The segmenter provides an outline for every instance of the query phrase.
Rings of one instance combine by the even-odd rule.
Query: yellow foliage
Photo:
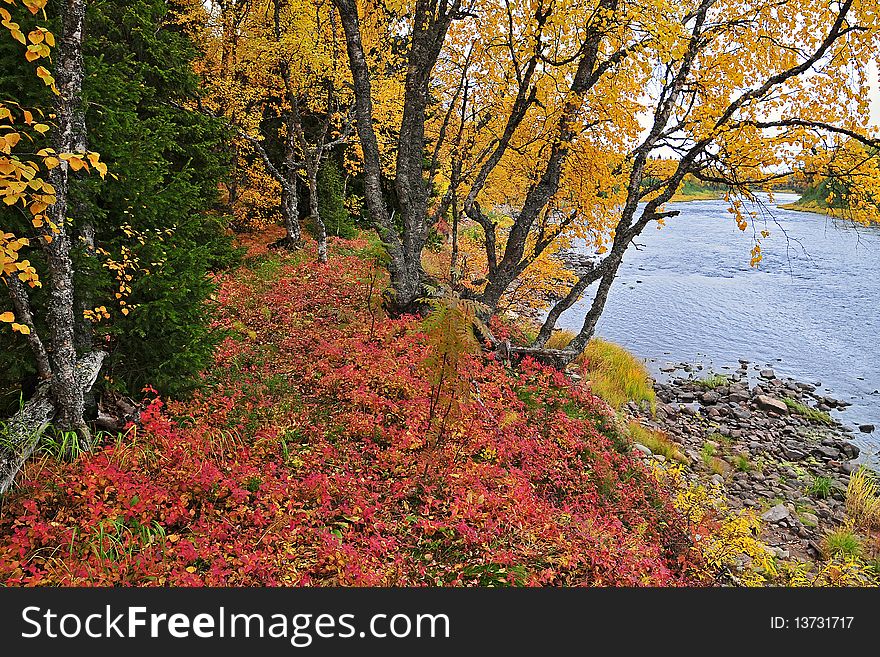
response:
[[[760,540],[761,520],[753,510],[734,511],[729,508],[720,488],[687,481],[684,476],[684,469],[680,464],[662,465],[654,463],[653,473],[663,485],[672,485],[675,492],[673,505],[689,523],[696,547],[702,556],[707,571],[696,574],[709,584],[728,578],[740,586],[754,587],[769,586],[809,587],[832,586],[875,586],[879,584],[877,574],[871,566],[858,558],[850,556],[835,557],[816,565],[808,563],[776,559]]]

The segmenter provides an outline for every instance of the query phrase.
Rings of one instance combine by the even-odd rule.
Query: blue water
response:
[[[618,343],[647,360],[655,376],[662,377],[659,368],[669,363],[688,362],[719,373],[738,367],[738,358],[752,361],[752,370],[769,366],[779,375],[823,385],[820,390],[835,398],[852,402],[852,406],[833,415],[851,427],[869,422],[877,427],[873,434],[854,433],[854,440],[873,464],[880,449],[880,228],[854,227],[819,214],[789,211],[770,205],[760,208],[754,230],[769,229],[771,236],[762,240],[763,260],[756,269],[749,266],[752,228],[741,233],[723,201],[697,201],[668,205],[682,214],[668,220],[664,228],[648,227],[626,255],[597,328],[597,335]],[[561,317],[559,326],[578,330],[593,298],[589,293]],[[793,202],[795,195],[779,194],[776,203]]]

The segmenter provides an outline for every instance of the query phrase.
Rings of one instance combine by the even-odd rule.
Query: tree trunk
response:
[[[301,238],[301,230],[298,213],[298,195],[296,191],[296,179],[292,181],[286,181],[281,183],[281,212],[286,232],[286,237],[282,241],[284,246],[291,249],[295,248],[300,244]]]
[[[26,337],[35,359],[39,378],[43,381],[50,381],[52,374],[49,356],[36,328],[26,286],[14,273],[12,275],[2,277],[5,282],[17,316],[22,324],[28,327],[29,331]]]
[[[36,448],[43,433],[57,413],[58,408],[52,399],[54,395],[50,387],[43,385],[37,392],[7,423],[5,440],[0,449],[0,495],[6,492],[14,482],[15,476]],[[107,354],[102,351],[95,351],[88,354],[80,361],[75,369],[75,385],[79,390],[81,396],[90,391],[99,374],[103,361]]]
[[[49,277],[49,299],[47,311],[47,320],[50,336],[50,360],[52,367],[52,396],[56,407],[55,422],[61,430],[75,430],[86,448],[90,444],[90,433],[84,421],[84,399],[82,387],[77,385],[76,372],[77,359],[75,330],[76,324],[73,273],[71,254],[71,230],[68,220],[69,167],[66,162],[51,171],[50,180],[55,189],[57,202],[47,210],[51,219],[57,227],[57,233],[47,232],[48,242],[44,241]],[[58,153],[84,152],[84,126],[82,119],[81,97],[83,74],[82,44],[85,9],[85,0],[65,0],[62,6],[62,31],[57,55],[55,76],[59,92],[55,103],[57,127],[53,134],[53,146]]]
[[[430,76],[441,50],[448,28],[461,6],[460,0],[453,0],[438,7],[427,0],[417,0],[414,8],[400,131],[397,141],[395,188],[403,227],[399,233],[386,206],[381,184],[381,168],[377,139],[372,125],[373,119],[370,73],[361,39],[357,5],[354,0],[334,0],[345,33],[348,57],[354,85],[357,127],[363,153],[365,197],[370,214],[388,251],[391,292],[385,299],[387,309],[392,316],[420,312],[423,276],[421,256],[430,228],[427,213],[429,187],[424,177],[425,137],[424,131]]]
[[[454,288],[461,279],[461,272],[458,271],[459,247],[458,240],[459,218],[459,211],[457,195],[453,194],[451,209],[452,216],[451,237],[450,279]]]
[[[320,161],[316,161],[310,169],[308,173],[309,197],[310,213],[312,222],[314,222],[316,232],[318,256],[320,262],[325,264],[328,260],[327,241],[327,234],[326,227],[320,215],[318,200],[317,177]]]
[[[621,260],[618,258],[609,263],[608,267],[601,280],[590,309],[586,316],[581,330],[565,350],[572,353],[571,361],[584,350],[587,344],[594,334],[596,325],[605,307],[610,289],[616,276]]]

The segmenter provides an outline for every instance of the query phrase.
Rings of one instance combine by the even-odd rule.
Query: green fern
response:
[[[460,416],[462,405],[470,401],[470,379],[463,374],[463,362],[468,356],[480,353],[480,344],[477,334],[487,338],[490,332],[480,317],[488,314],[488,308],[483,304],[474,300],[463,298],[455,291],[444,288],[424,300],[432,310],[422,324],[428,336],[428,355],[423,364],[432,387],[428,423],[428,434],[432,441],[441,440],[450,424],[454,424]]]

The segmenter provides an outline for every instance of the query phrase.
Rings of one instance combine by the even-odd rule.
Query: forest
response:
[[[596,333],[622,265],[647,230],[663,229],[691,198],[721,199],[749,244],[741,258],[760,269],[766,242],[782,238],[758,206],[777,189],[798,189],[851,226],[880,225],[880,138],[870,112],[878,81],[870,65],[880,43],[880,3],[864,0],[345,0],[0,0],[0,583],[11,586],[410,586],[865,586],[880,581],[880,490],[871,469],[850,467],[851,447],[828,429],[833,419],[775,376],[740,400],[749,410],[812,432],[800,466],[810,483],[772,532],[801,538],[798,550],[767,547],[781,501],[746,508],[729,502],[725,488],[755,475],[756,455],[738,451],[709,428],[702,454],[657,426],[657,415],[678,413],[658,397],[644,363]],[[699,399],[716,390],[737,404],[735,380],[703,380]],[[559,319],[583,302],[587,308],[574,331]]]

